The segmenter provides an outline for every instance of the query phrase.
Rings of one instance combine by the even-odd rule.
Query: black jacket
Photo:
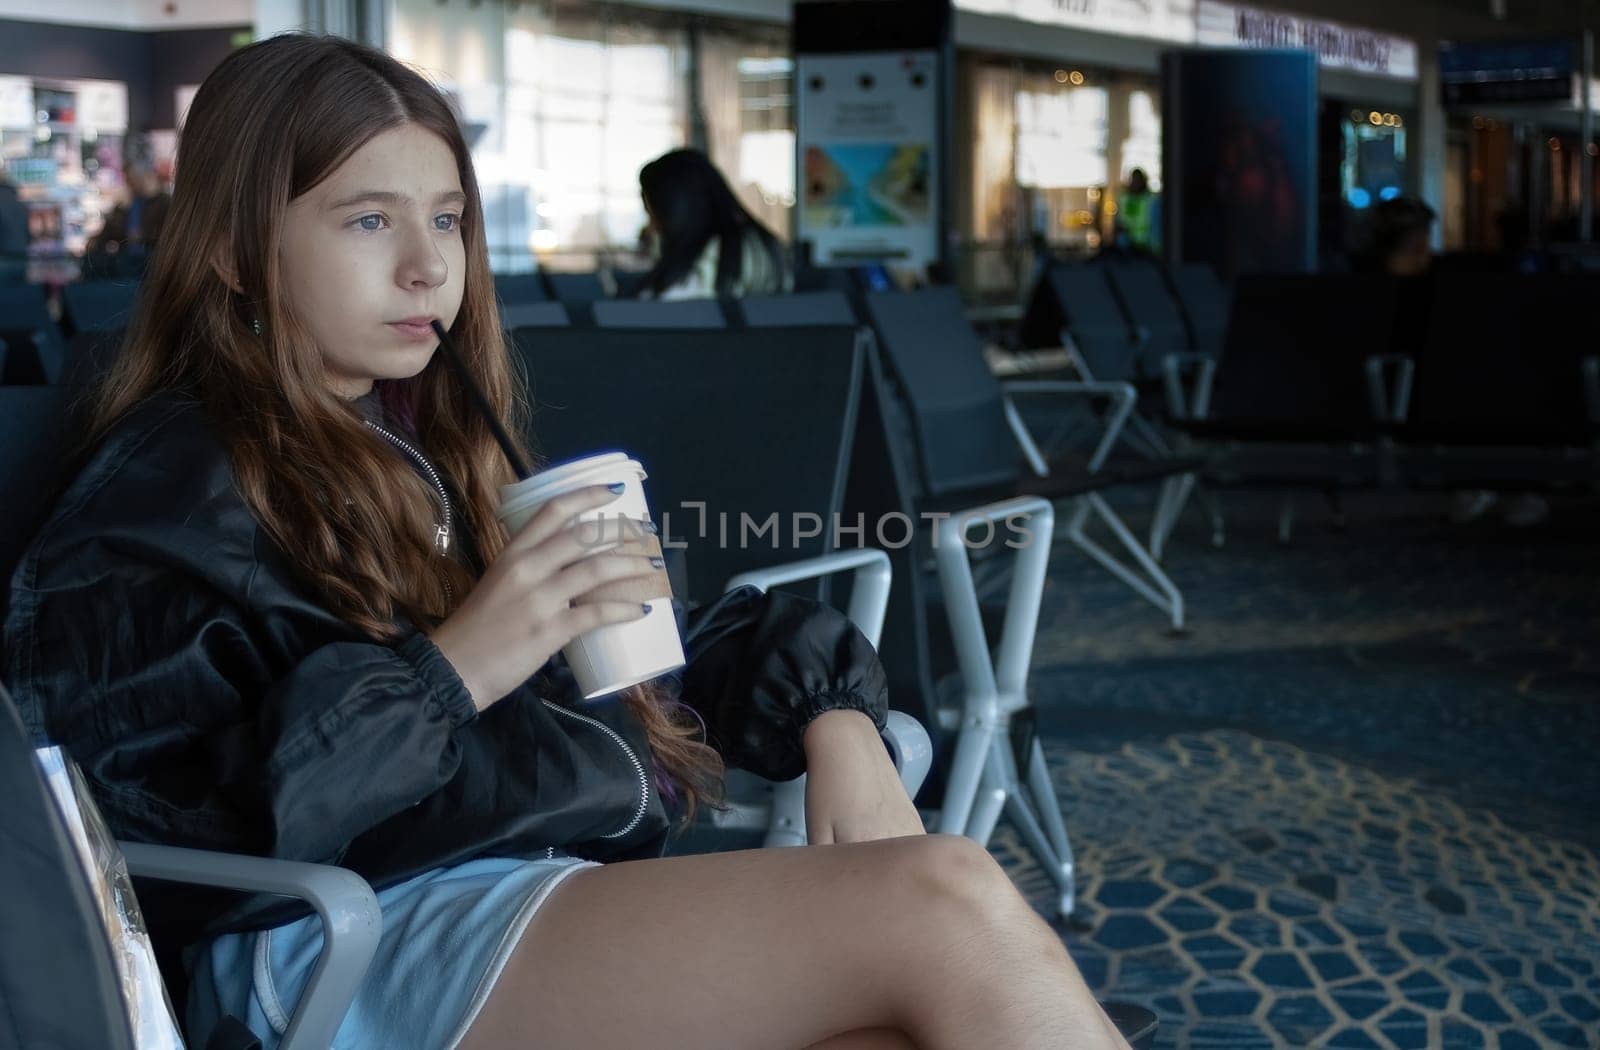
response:
[[[480,715],[453,668],[423,634],[411,633],[396,645],[374,643],[321,606],[236,493],[226,456],[197,403],[168,397],[139,409],[113,431],[68,488],[14,576],[6,632],[6,677],[34,737],[63,745],[82,767],[117,837],[344,865],[382,888],[427,869],[480,855],[533,856],[552,848],[597,860],[659,855],[669,827],[641,729],[618,699],[581,702],[560,659]],[[747,588],[691,615],[685,635],[689,665],[675,680],[730,765],[781,780],[803,771],[800,731],[817,714],[837,707],[866,711],[883,727],[886,709],[885,677],[868,643],[839,613],[813,602]],[[153,893],[144,902],[154,928],[188,935],[277,924],[303,912],[301,906],[265,896],[229,907],[214,895]]]

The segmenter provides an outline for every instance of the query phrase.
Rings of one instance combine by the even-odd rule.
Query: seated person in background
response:
[[[152,168],[143,164],[128,167],[126,174],[128,199],[116,205],[106,217],[101,231],[90,240],[86,250],[89,255],[148,254],[159,241],[172,198],[162,191],[159,178]]]
[[[1372,211],[1368,252],[1364,259],[1363,271],[1403,278],[1421,277],[1428,273],[1433,263],[1431,235],[1436,213],[1426,202],[1414,197],[1398,197],[1378,204]],[[1501,503],[1501,494],[1490,490],[1460,490],[1451,494],[1449,519],[1456,524],[1466,524],[1482,518]],[[1526,527],[1540,524],[1549,517],[1549,504],[1543,496],[1532,492],[1512,493],[1502,508],[1502,521],[1514,527]]]
[[[646,165],[640,172],[641,192],[656,250],[656,263],[642,280],[639,297],[665,300],[767,294],[791,290],[792,284],[778,239],[746,210],[708,158],[698,150],[682,149],[669,152]]]
[[[1377,204],[1371,211],[1367,227],[1365,250],[1357,256],[1355,269],[1360,272],[1383,274],[1396,277],[1415,277],[1425,275],[1432,266],[1433,258],[1431,232],[1436,216],[1434,209],[1421,199],[1412,197],[1397,197]]]
[[[604,486],[564,494],[510,535],[495,514],[511,468],[419,318],[439,319],[512,433],[518,393],[497,318],[478,185],[462,131],[438,90],[389,55],[337,38],[289,34],[234,51],[201,84],[184,128],[168,236],[191,250],[154,256],[134,328],[91,405],[87,458],[13,578],[3,668],[29,729],[74,757],[117,837],[344,865],[375,885],[383,918],[379,949],[334,1044],[339,1050],[681,1047],[971,1050],[1124,1047],[1061,944],[983,848],[967,839],[925,835],[879,737],[887,690],[871,646],[836,612],[791,596],[736,592],[711,607],[719,622],[690,637],[681,685],[658,681],[584,704],[558,651],[580,633],[643,615],[610,587],[625,580],[653,587],[663,565],[638,542],[598,548],[573,522],[617,497]],[[274,1050],[318,957],[321,925],[303,906],[265,895],[240,902],[188,891],[146,897],[151,927],[187,949],[189,1044],[202,1047],[228,1013]],[[672,820],[717,797],[725,764],[780,778],[807,772],[808,846],[662,858]]]

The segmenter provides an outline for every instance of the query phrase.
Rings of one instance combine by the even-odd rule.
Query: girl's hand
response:
[[[604,485],[569,492],[548,502],[516,533],[459,608],[433,631],[430,638],[457,671],[481,711],[513,691],[575,637],[601,626],[641,619],[647,611],[645,604],[594,593],[622,581],[667,599],[671,593],[661,558],[653,556],[654,545],[613,526],[605,539],[593,522],[578,523],[578,515],[601,507],[619,498]],[[658,576],[659,586],[651,586],[648,578]]]

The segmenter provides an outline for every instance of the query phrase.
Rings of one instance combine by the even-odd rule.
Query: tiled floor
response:
[[[1288,549],[1274,542],[1274,502],[1232,494],[1228,547],[1210,550],[1197,520],[1178,534],[1168,565],[1191,605],[1191,636],[1168,637],[1158,614],[1063,546],[1055,552],[1032,689],[1081,872],[1081,925],[1064,936],[1099,994],[1151,1005],[1163,1018],[1161,1047],[1600,1047],[1600,631],[1600,509],[1559,505],[1550,525],[1523,533],[1491,523],[1455,529],[1440,521],[1440,500],[1356,500],[1343,534],[1313,511]],[[993,848],[1043,909],[1049,886],[1004,825]]]

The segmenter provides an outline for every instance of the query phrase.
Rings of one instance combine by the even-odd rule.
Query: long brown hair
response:
[[[286,209],[378,133],[411,122],[437,134],[453,151],[466,201],[462,224],[467,260],[462,305],[450,331],[454,343],[513,435],[523,433],[524,391],[499,326],[479,193],[467,145],[445,98],[421,76],[382,52],[337,38],[287,34],[233,52],[207,77],[195,96],[180,140],[176,184],[161,246],[153,255],[136,314],[115,364],[93,395],[87,440],[96,444],[119,419],[150,395],[177,388],[203,403],[229,455],[236,487],[257,518],[332,611],[375,640],[395,641],[406,622],[427,630],[446,617],[474,585],[473,570],[435,553],[431,535],[432,495],[412,469],[325,386],[320,353],[286,301],[278,253]],[[515,479],[486,422],[474,409],[439,354],[412,379],[383,383],[384,398],[411,419],[421,445],[454,490],[486,566],[508,538],[496,515],[499,486]],[[652,688],[634,688],[624,698],[647,732],[654,760],[683,796],[685,816],[720,793],[721,761],[674,706]],[[225,260],[243,294],[220,277],[212,261]]]

